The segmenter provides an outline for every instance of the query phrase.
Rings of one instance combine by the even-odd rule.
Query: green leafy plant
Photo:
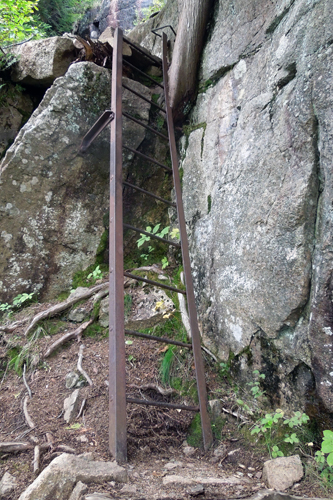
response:
[[[98,265],[94,270],[94,271],[89,274],[88,273],[87,280],[93,280],[94,282],[99,279],[102,279],[103,275],[102,271],[100,270],[100,266]]]
[[[0,311],[2,312],[6,312],[11,314],[14,310],[14,309],[18,309],[26,302],[31,300],[34,295],[33,291],[32,293],[28,294],[29,293],[24,293],[17,295],[13,300],[13,304],[5,303],[0,304]]]
[[[162,264],[162,269],[166,269],[164,268],[168,267],[169,263],[167,257],[163,257],[161,262]]]
[[[153,227],[149,226],[146,227],[146,232],[151,233],[149,234],[155,235],[161,238],[165,238],[169,233],[170,225],[160,230],[160,223]],[[137,241],[137,247],[140,248],[145,244],[151,242],[151,237],[148,235],[140,233],[140,237]],[[140,257],[147,261],[151,253],[155,250],[154,246],[151,244],[146,247],[146,252],[142,253]],[[162,269],[165,269],[169,264],[167,257],[162,257]]]
[[[136,25],[147,21],[153,14],[158,12],[165,6],[166,2],[166,0],[153,0],[153,4],[150,6],[146,8],[142,8],[141,11],[136,10],[136,19],[133,24]]]
[[[265,375],[260,373],[258,370],[254,370],[253,373],[257,380],[253,381],[246,384],[250,386],[250,392],[252,393],[253,397],[257,399],[264,395],[264,390],[263,392],[260,388],[260,381],[265,379]]]
[[[333,483],[333,432],[330,430],[324,430],[323,433],[324,436],[321,445],[321,449],[316,452],[314,458],[317,463],[320,474],[321,479],[326,483]]]
[[[300,442],[298,435],[304,425],[309,421],[309,417],[305,414],[298,411],[294,413],[294,416],[290,418],[285,418],[283,410],[277,409],[274,413],[266,414],[265,417],[260,419],[251,431],[251,435],[256,434],[260,437],[264,438],[266,446],[271,457],[275,458],[278,456],[284,456],[283,452],[280,449],[281,443],[285,443],[293,446]],[[287,428],[292,428],[296,431],[290,434],[286,433]]]

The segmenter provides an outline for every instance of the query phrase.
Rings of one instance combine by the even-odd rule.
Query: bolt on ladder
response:
[[[164,90],[165,102],[165,109],[122,83],[123,63],[138,72],[143,72],[122,58],[123,36],[121,29],[117,28],[115,32],[112,71],[111,111],[107,110],[84,137],[80,150],[85,150],[96,136],[111,122],[110,177],[109,271],[109,448],[112,455],[119,463],[127,460],[126,402],[131,403],[177,408],[192,411],[200,411],[204,448],[209,449],[213,439],[207,407],[207,398],[204,367],[190,263],[188,243],[178,167],[178,161],[171,108],[169,104],[168,84],[167,37],[164,32],[162,36],[163,52],[162,61],[163,85],[143,73],[146,78],[150,79]],[[125,333],[136,336],[192,348],[194,359],[199,403],[199,407],[188,406],[126,398],[125,351]],[[192,345],[124,329],[124,276],[151,284],[155,286],[186,295],[192,340]],[[130,183],[123,181],[122,168],[122,152],[124,148],[169,171],[170,168],[156,160],[128,146],[122,144],[122,115],[149,130],[169,143],[176,200],[176,205]],[[166,244],[181,247],[185,279],[185,291],[126,272],[123,267],[123,229],[129,229],[156,239]],[[122,194],[124,185],[140,191],[145,194],[177,208],[180,236],[180,244],[164,239],[138,228],[123,223],[123,199]],[[166,114],[168,135],[164,134],[122,111],[122,91],[123,87],[151,104]],[[156,64],[157,58],[149,55],[141,49],[143,54]],[[139,47],[126,38],[126,42],[140,52]]]

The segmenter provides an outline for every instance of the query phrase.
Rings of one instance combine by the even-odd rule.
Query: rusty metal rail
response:
[[[189,251],[178,167],[178,160],[173,126],[172,113],[169,102],[168,87],[167,38],[164,32],[162,36],[163,48],[163,56],[162,61],[164,84],[160,84],[127,61],[123,61],[122,53],[123,37],[121,29],[116,29],[113,55],[111,111],[107,110],[84,137],[80,150],[84,152],[96,136],[111,122],[110,177],[109,261],[109,451],[118,462],[126,462],[127,455],[126,403],[147,405],[191,411],[200,411],[204,446],[207,450],[213,441],[212,432],[207,409],[207,398],[204,366],[203,362],[189,255]],[[135,336],[188,348],[192,348],[195,365],[199,402],[199,406],[189,406],[150,400],[144,400],[126,397],[125,366],[125,334]],[[123,222],[123,201],[122,196],[123,186],[135,189],[170,206],[175,206],[175,204],[143,189],[122,180],[122,154],[123,148],[173,174],[181,244],[167,240]],[[192,345],[170,339],[157,337],[130,330],[124,330],[124,276],[136,280],[177,293],[185,295],[187,300],[192,339]],[[181,249],[185,276],[186,291],[124,271],[123,264],[123,229],[128,229],[147,235],[164,243]],[[122,71],[123,63],[142,74],[165,90],[165,110],[157,106],[161,110],[166,112],[168,132],[167,136],[143,123],[122,110],[122,86],[131,91],[133,90],[122,84]],[[158,161],[122,143],[122,119],[123,115],[169,142],[172,169]],[[128,43],[140,51],[158,66],[159,60],[125,39]],[[156,104],[148,100],[152,106]],[[143,96],[134,91],[139,97]]]

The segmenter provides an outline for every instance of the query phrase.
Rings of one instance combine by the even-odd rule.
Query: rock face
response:
[[[4,153],[12,143],[21,127],[31,115],[34,108],[33,101],[27,92],[19,90],[16,86],[8,82],[4,83],[0,79],[0,86],[3,86],[0,90],[0,101],[1,105],[0,124],[0,158],[3,157]]]
[[[191,250],[197,299],[205,342],[225,360],[233,353],[247,377],[250,370],[257,368],[266,375],[267,389],[275,394],[276,400],[301,406],[316,384],[317,392],[329,411],[333,412],[333,376],[332,353],[333,346],[332,265],[332,161],[333,147],[332,108],[333,16],[329,1],[288,0],[276,3],[265,0],[249,0],[230,3],[220,0],[217,4],[213,26],[204,50],[200,73],[201,92],[191,116],[192,126],[182,143],[184,200],[187,222],[191,235]]]
[[[51,38],[28,42],[13,48],[11,50],[15,55],[19,56],[19,60],[14,66],[11,76],[14,82],[20,82],[27,85],[33,85],[47,88],[53,83],[55,79],[65,74],[69,66],[76,58],[78,51],[75,47],[71,39],[64,37],[51,37]]]
[[[71,66],[65,76],[58,79],[46,93],[43,100],[28,122],[20,131],[14,143],[8,151],[0,167],[0,300],[6,302],[23,291],[42,291],[43,298],[57,295],[61,290],[70,289],[73,273],[93,263],[98,245],[104,229],[103,218],[109,203],[108,183],[109,171],[109,134],[106,129],[83,156],[78,154],[82,138],[104,110],[110,107],[110,72],[92,63],[79,63]],[[124,108],[147,123],[150,105],[126,90],[124,94]],[[136,149],[143,140],[146,133],[142,127],[126,119],[124,123],[124,138]],[[151,91],[137,82],[126,81],[149,99]],[[127,156],[123,164],[126,169]]]
[[[137,19],[137,15],[141,14],[142,9],[149,7],[153,4],[153,0],[103,0],[99,8],[95,7],[89,10],[83,18],[79,21],[75,31],[82,36],[88,35],[92,38],[96,38],[108,27],[117,28],[115,27],[120,27],[124,30],[128,30],[134,27],[134,23]]]

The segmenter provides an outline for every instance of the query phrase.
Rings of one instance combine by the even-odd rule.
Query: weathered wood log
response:
[[[31,443],[25,442],[0,442],[0,452],[3,453],[12,453],[29,450],[35,447]]]

